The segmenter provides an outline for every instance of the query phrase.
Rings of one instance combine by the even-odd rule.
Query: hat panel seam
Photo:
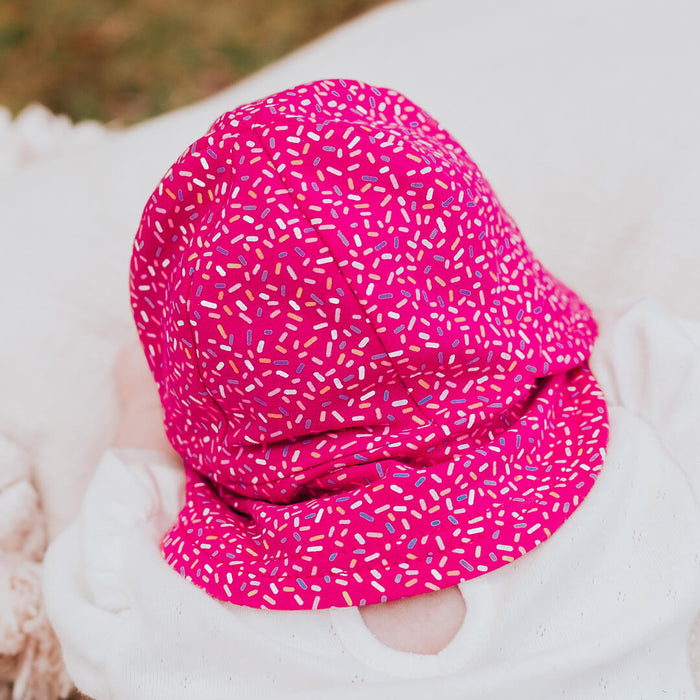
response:
[[[456,169],[462,177],[464,173],[463,167],[473,175],[473,181],[470,186],[474,189],[473,199],[484,208],[484,217],[488,216],[485,210],[490,205],[501,216],[501,205],[493,190],[476,163],[472,161],[467,152],[447,131],[436,122],[436,127],[445,140],[436,139],[432,135],[423,133],[418,129],[387,122],[383,123],[376,121],[351,121],[340,118],[319,120],[299,119],[310,114],[272,114],[268,120],[258,119],[244,123],[239,121],[240,126],[249,130],[254,134],[281,180],[282,184],[286,186],[292,200],[308,222],[312,226],[308,215],[296,198],[283,174],[278,171],[271,157],[271,153],[255,130],[268,128],[289,121],[300,124],[330,124],[344,128],[348,126],[365,127],[369,124],[378,129],[385,129],[390,125],[395,133],[401,129],[410,130],[410,137],[405,134],[397,135],[398,143],[417,150],[424,155],[428,144],[438,150],[443,163],[437,163],[443,167]],[[498,279],[494,290],[482,288],[485,298],[491,299],[491,312],[503,319],[503,306],[492,302],[502,296],[502,272],[499,265],[493,264]],[[361,304],[352,284],[344,273],[342,267],[338,266],[340,272],[374,330],[374,325]],[[420,406],[416,398],[407,390],[406,377],[399,369],[396,364],[392,362],[399,378],[416,405]],[[494,263],[502,259],[495,244],[492,253]],[[436,424],[436,418],[421,410],[422,415],[426,416],[430,424]],[[522,234],[519,229],[515,226],[520,245],[526,247]],[[381,336],[375,329],[375,335],[379,339],[383,349],[389,355]],[[446,140],[455,145],[455,149],[445,149]],[[313,228],[331,250],[318,228]],[[260,105],[254,112],[257,117],[264,105]],[[445,365],[445,368],[464,365],[458,363],[454,365]],[[421,141],[416,149],[416,139]],[[537,280],[532,281],[538,286]]]
[[[159,388],[159,392],[172,399],[180,416],[177,418],[178,432],[182,426],[181,416],[187,413],[182,404],[182,399],[168,387],[171,367],[182,361],[174,358],[166,339],[166,327],[169,316],[167,311],[171,306],[175,291],[178,290],[183,300],[183,307],[182,317],[189,329],[189,338],[193,348],[197,347],[194,341],[192,325],[188,309],[190,292],[193,282],[192,276],[178,289],[180,282],[177,278],[177,272],[184,268],[183,262],[196,247],[196,238],[201,232],[198,228],[194,232],[187,234],[189,239],[186,244],[173,249],[170,259],[171,263],[167,271],[162,265],[160,269],[164,291],[164,295],[157,318],[157,329],[151,329],[159,346],[159,351],[152,371]],[[150,196],[142,215],[142,227],[144,214],[149,210],[157,221],[173,215],[170,209],[163,213],[157,211],[162,202],[156,197],[166,178],[171,181],[182,176],[180,171],[191,167],[194,156],[193,148],[198,155],[203,149],[201,144],[208,144],[209,139],[214,138],[220,129],[215,122],[206,133],[197,139],[184,150],[170,167]],[[212,400],[217,411],[222,414],[224,413],[204,383],[196,360],[186,363],[196,371],[195,375],[201,386]],[[136,277],[133,262],[130,269],[130,278],[132,305],[139,302],[134,292],[138,279],[143,279],[143,272]],[[186,442],[177,444],[189,456],[189,447],[193,441],[192,431],[188,429],[185,433],[188,437]],[[139,238],[141,229],[139,229],[134,245],[140,255],[146,241],[143,237]],[[216,202],[204,209],[204,214],[216,210]],[[222,154],[226,153],[226,143],[219,149]],[[167,419],[166,414],[166,430],[169,434]],[[156,317],[152,317],[151,323],[156,322]],[[137,324],[137,328],[141,336],[141,330]],[[140,240],[142,245],[136,248]]]
[[[239,448],[248,449],[266,444],[262,442],[252,445],[243,441],[236,441],[229,444],[224,444],[225,436],[231,432],[231,423],[226,412],[219,404],[202,377],[199,362],[194,362],[198,379],[212,401],[223,417],[226,424],[225,430],[218,436],[216,441],[211,442],[212,447],[216,446],[230,454]],[[240,123],[240,130],[235,136],[241,139],[246,135],[250,135],[259,143],[270,163],[275,176],[288,195],[292,203],[306,223],[314,229],[318,235],[320,241],[331,251],[330,247],[325,239],[310,222],[306,212],[301,209],[297,200],[289,191],[288,185],[274,166],[269,152],[256,133],[247,129]],[[185,310],[185,316],[189,327],[190,339],[196,351],[199,346],[195,341],[189,309],[189,304],[194,277],[190,277],[186,291],[188,306]],[[370,327],[375,330],[357,300],[357,296],[339,267],[334,255],[333,260],[340,278],[345,284],[352,296],[355,306],[360,308]],[[391,368],[399,386],[406,390],[403,378],[397,370],[395,364],[391,361]],[[182,257],[186,258],[188,253],[197,247],[194,241],[196,236],[193,236],[189,246],[183,251]],[[219,129],[224,134],[228,133],[231,126],[228,121],[220,125]],[[236,176],[232,173],[228,183],[232,188],[236,181]],[[233,142],[237,139],[229,138],[231,145],[229,152],[233,155]],[[228,200],[220,206],[220,211],[224,210],[228,205]],[[382,342],[378,342],[380,346],[388,356]],[[404,428],[409,424],[405,422],[399,425]],[[381,426],[391,426],[391,423],[382,423]],[[248,486],[249,482],[238,482]],[[320,434],[328,433],[327,429]],[[347,426],[351,429],[357,426]]]
[[[473,199],[484,208],[484,217],[488,216],[485,209],[491,205],[500,217],[512,220],[502,207],[495,193],[478,166],[471,158],[466,150],[437,120],[411,100],[392,88],[377,88],[361,81],[348,80],[349,85],[342,85],[343,79],[329,79],[332,85],[323,87],[332,93],[334,82],[340,82],[343,89],[355,97],[352,87],[356,85],[358,90],[369,90],[378,96],[377,89],[386,93],[381,97],[389,104],[399,105],[403,109],[408,105],[425,118],[418,126],[403,123],[391,112],[376,111],[374,117],[368,116],[364,120],[352,109],[319,113],[309,110],[294,112],[271,112],[269,108],[294,104],[294,99],[301,94],[317,95],[317,83],[301,84],[274,96],[277,100],[272,104],[264,98],[244,107],[249,118],[245,120],[237,118],[238,109],[230,113],[241,127],[252,132],[290,122],[299,125],[357,127],[365,131],[367,126],[389,132],[397,138],[397,145],[413,148],[426,159],[437,151],[443,163],[437,163],[447,168],[455,168],[463,177],[464,169],[474,176],[470,185],[474,189]],[[492,290],[482,288],[482,292],[493,302],[502,296],[502,272],[499,264],[493,264],[497,277],[496,287]],[[503,308],[501,304],[491,303],[491,311],[503,320]],[[392,362],[405,388],[418,406],[418,401],[407,389],[406,378]],[[310,224],[309,217],[290,191],[291,198]],[[514,225],[520,245],[528,248],[518,227]],[[494,241],[493,258],[494,263],[501,259]],[[358,300],[350,282],[339,267],[339,271]],[[260,137],[255,134],[268,157],[270,153]],[[288,185],[287,179],[275,168],[283,184]],[[423,412],[432,425],[438,420]],[[381,335],[375,331],[387,355]],[[369,316],[365,314],[370,324],[374,328]],[[379,118],[383,115],[388,117],[383,121]],[[453,148],[446,148],[447,143],[452,144]],[[534,280],[535,287],[539,287],[538,281]],[[315,228],[317,234],[322,238],[321,233]],[[422,127],[429,127],[425,132]]]
[[[194,353],[192,364],[195,370],[197,378],[210,400],[221,416],[225,427],[221,434],[210,443],[212,447],[217,446],[220,450],[223,446],[223,441],[230,428],[230,422],[227,414],[208,387],[202,376],[198,359],[199,351],[199,345],[195,340],[193,326],[190,313],[190,306],[192,287],[194,283],[194,275],[190,275],[186,290],[184,314]],[[224,143],[226,147],[222,148],[221,152],[232,157],[234,138],[224,139],[226,130],[216,126],[216,121],[214,126],[204,138],[210,138],[220,131],[220,143]],[[187,252],[192,252],[198,234],[194,234],[190,241],[190,245],[184,250],[181,259],[185,259]],[[219,213],[227,208],[228,200],[228,195],[225,201],[222,201],[219,207],[212,207],[209,211],[216,209]],[[228,192],[231,192],[235,177],[232,167],[228,180]],[[212,458],[210,464],[216,463],[215,456],[212,449]],[[201,439],[197,437],[197,443],[201,445]],[[208,229],[207,234],[212,233]],[[188,457],[190,451],[188,448]]]
[[[357,293],[340,266],[331,246],[315,225],[312,224],[307,213],[293,193],[294,191],[275,165],[270,152],[256,132],[246,126],[243,128],[256,139],[267,156],[271,165],[280,181],[284,186],[295,206],[306,221],[314,230],[320,239],[325,243],[332,255],[335,266],[355,300],[356,305],[360,310],[371,328],[376,340],[386,354],[397,377],[407,396],[417,409],[419,415],[430,424],[435,423],[418,403],[413,395],[408,390],[405,379],[390,356],[380,336],[359,300]]]

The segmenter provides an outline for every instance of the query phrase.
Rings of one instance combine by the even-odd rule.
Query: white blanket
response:
[[[700,5],[692,0],[594,0],[584,3],[448,0],[406,0],[388,5],[332,33],[241,84],[196,105],[120,132],[87,125],[77,131],[36,111],[12,124],[0,113],[0,432],[32,467],[50,540],[75,518],[87,484],[114,431],[119,413],[111,371],[118,347],[134,337],[125,279],[131,243],[145,198],[169,163],[222,111],[290,85],[324,77],[347,76],[400,89],[439,118],[471,152],[543,262],[597,308],[642,295],[657,297],[671,312],[700,321],[700,210],[695,206],[700,179],[700,137],[697,130]],[[11,457],[4,457],[0,469],[14,469]]]

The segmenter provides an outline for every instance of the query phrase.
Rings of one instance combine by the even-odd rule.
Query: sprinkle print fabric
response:
[[[257,608],[306,609],[371,604],[447,587],[506,565],[546,540],[574,511],[591,488],[604,460],[608,429],[605,399],[586,362],[597,331],[588,307],[534,258],[517,228],[468,154],[437,122],[399,92],[346,80],[325,80],[287,90],[222,115],[172,166],[147,202],[135,242],[130,279],[135,321],[164,406],[168,438],[184,460],[187,479],[186,501],[176,523],[162,540],[162,552],[171,567],[218,599]]]

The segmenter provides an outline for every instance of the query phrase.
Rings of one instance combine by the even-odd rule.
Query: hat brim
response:
[[[487,441],[475,445],[468,434],[450,437],[448,459],[422,467],[388,459],[371,483],[348,490],[337,490],[289,504],[274,504],[242,498],[218,486],[187,465],[187,500],[174,527],[162,538],[162,551],[169,565],[211,595],[234,604],[277,609],[310,609],[372,604],[441,589],[487,573],[518,559],[550,537],[580,507],[603,465],[608,438],[608,414],[603,392],[587,364],[537,381],[528,404],[516,422]]]

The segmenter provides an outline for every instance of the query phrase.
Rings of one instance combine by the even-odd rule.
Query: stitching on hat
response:
[[[187,321],[187,326],[194,351],[193,364],[198,380],[209,398],[221,415],[224,427],[222,432],[212,444],[220,448],[230,428],[230,422],[228,416],[211,391],[202,377],[199,361],[199,346],[195,341],[193,327],[190,315],[190,305],[192,286],[194,282],[193,274],[188,280],[186,292],[184,314]],[[222,154],[232,156],[234,138],[226,139],[228,148],[221,148]],[[190,244],[183,252],[182,258],[186,259],[187,254],[193,250],[197,234],[193,234]],[[198,143],[211,137],[216,133],[216,129],[212,127],[206,135],[197,141]],[[219,212],[227,207],[228,197],[216,208]],[[233,169],[228,180],[229,187],[227,191],[230,192],[234,179]],[[223,133],[218,142],[224,142]],[[213,454],[211,461],[216,461]],[[188,455],[191,451],[187,449]],[[208,229],[207,234],[211,234]]]
[[[429,425],[435,423],[424,411],[411,392],[409,392],[403,377],[387,350],[381,338],[362,305],[360,304],[355,290],[338,264],[336,257],[332,255],[335,266],[351,292],[358,308],[359,308],[371,327],[375,337],[386,354],[406,394],[420,413]],[[258,142],[266,155],[272,168],[302,216],[332,253],[331,247],[316,226],[312,224],[307,213],[293,194],[293,189],[278,170],[273,160],[270,152],[261,139],[252,129],[246,125],[241,127]]]

